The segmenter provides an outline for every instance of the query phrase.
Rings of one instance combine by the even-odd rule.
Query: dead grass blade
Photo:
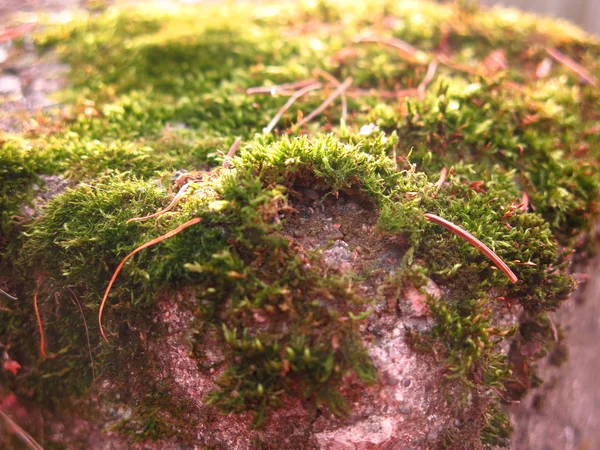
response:
[[[303,96],[307,93],[314,90],[323,88],[323,86],[321,83],[317,82],[307,86],[293,94],[287,102],[283,105],[270,122],[264,130],[265,133],[271,133],[283,115],[299,98]]]
[[[0,408],[0,417],[4,420],[7,425],[8,430],[16,435],[25,445],[28,449],[33,450],[44,450],[42,446],[37,443],[30,434],[23,429],[9,416]]]
[[[598,83],[596,79],[590,74],[588,70],[574,61],[570,58],[559,51],[553,48],[546,48],[546,52],[554,59],[558,62],[562,64],[570,70],[576,74],[588,83],[597,88]]]
[[[433,214],[427,213],[423,215],[430,221],[442,226],[451,231],[474,246],[485,255],[509,278],[512,283],[516,283],[519,279],[499,256],[482,242],[465,230],[449,221]]]
[[[102,325],[102,315],[111,289],[118,275],[127,261],[133,256],[142,250],[157,244],[174,236],[187,228],[200,222],[203,218],[194,218],[180,225],[174,229],[162,235],[143,244],[135,249],[123,259],[114,272],[107,287],[99,309],[98,318],[100,333],[104,340],[108,343],[108,340],[104,332]]]
[[[339,96],[346,90],[348,89],[352,82],[352,77],[348,77],[343,83],[339,85],[333,93],[327,97],[323,103],[316,109],[307,116],[302,119],[296,126],[297,129],[307,123],[315,117],[320,114]]]
[[[163,215],[175,207],[177,204],[186,193],[191,183],[191,181],[183,185],[168,206],[157,212],[147,216],[134,218],[127,220],[126,225],[133,222],[137,222],[159,217]]]

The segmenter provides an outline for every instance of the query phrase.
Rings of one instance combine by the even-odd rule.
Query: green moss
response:
[[[288,396],[304,397],[341,415],[347,408],[339,392],[345,371],[353,371],[367,384],[378,378],[359,334],[359,318],[373,305],[349,288],[349,280],[326,269],[320,259],[283,236],[278,214],[289,207],[287,193],[298,180],[312,180],[332,192],[356,196],[375,206],[379,232],[405,242],[406,259],[384,287],[397,292],[409,284],[421,289],[429,278],[446,288],[442,300],[428,299],[435,325],[428,334],[411,334],[420,349],[437,354],[446,367],[448,383],[460,382],[469,389],[501,386],[511,375],[509,362],[497,349],[508,333],[494,325],[494,315],[502,314],[499,301],[519,302],[537,324],[545,312],[557,309],[573,288],[567,258],[580,245],[596,211],[600,142],[596,131],[600,97],[593,87],[580,84],[563,66],[555,65],[547,79],[533,80],[532,69],[546,56],[545,47],[557,47],[599,76],[600,43],[567,25],[502,10],[493,12],[418,2],[397,3],[374,0],[364,3],[348,2],[287,5],[216,5],[158,10],[148,7],[118,12],[110,9],[83,22],[74,21],[35,37],[40,49],[54,49],[71,67],[71,87],[60,95],[68,110],[24,135],[3,137],[0,143],[0,185],[2,280],[22,301],[0,307],[0,343],[24,368],[17,378],[1,371],[0,382],[19,393],[29,392],[46,404],[89,390],[93,375],[119,377],[119,365],[129,358],[145,359],[138,345],[144,335],[154,336],[150,319],[158,294],[189,289],[194,323],[189,325],[195,358],[202,359],[206,337],[216,335],[224,357],[224,373],[209,401],[226,411],[254,410],[257,426]],[[272,136],[261,132],[285,101],[284,95],[248,95],[246,88],[292,82],[311,77],[314,69],[323,69],[374,95],[347,94],[349,117],[341,122],[341,109],[335,104],[298,133],[291,125],[319,105],[327,94],[320,91],[297,102],[284,114]],[[372,44],[351,44],[368,26],[418,47],[417,59],[429,60],[438,49],[452,54],[453,62],[480,68],[491,51],[504,49],[509,68],[496,74],[472,74],[441,64],[423,98],[387,99],[376,92],[418,86],[426,67],[405,60],[389,47]],[[164,386],[159,386],[138,404],[137,415],[118,429],[143,437],[164,438],[178,426],[163,399]],[[97,311],[113,268],[131,251],[194,217],[203,222],[135,256],[123,269],[110,296],[104,326],[113,340],[106,345],[98,338]],[[178,188],[170,186],[178,170],[201,171],[222,165],[224,153],[239,135],[244,140],[231,169],[197,173],[187,194],[171,212],[156,220],[126,224],[128,219],[161,210]],[[32,200],[32,185],[41,174],[54,174],[72,180],[76,187],[54,198],[36,220],[19,218],[21,204]],[[464,228],[494,250],[520,278],[514,285],[471,244],[425,219],[424,213],[434,213]],[[494,405],[488,411],[488,427],[481,439],[487,443],[504,442],[509,427]],[[41,359],[32,296],[37,295],[51,359]],[[520,329],[524,340],[548,340],[548,331],[528,336],[528,325]],[[442,167],[451,171],[445,183],[436,185]],[[522,206],[524,191],[532,202]],[[254,317],[266,318],[259,327]]]

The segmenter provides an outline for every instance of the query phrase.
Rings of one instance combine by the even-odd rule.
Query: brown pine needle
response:
[[[29,433],[28,433],[22,428],[0,408],[0,417],[6,422],[8,430],[16,435],[25,445],[28,449],[33,450],[44,450],[42,446],[37,443]]]
[[[45,337],[41,318],[38,307],[38,293],[34,291],[34,308],[37,320],[40,337],[40,352],[44,358],[48,358],[45,349]]]
[[[321,69],[318,68],[313,71],[313,74],[322,77],[331,83],[335,86],[340,86],[341,82],[335,77],[329,73]],[[341,120],[345,121],[347,117],[348,112],[347,103],[346,92],[343,92],[340,97],[341,97],[342,107],[342,111]]]
[[[546,48],[546,52],[554,59],[558,62],[562,64],[570,70],[576,74],[588,83],[597,88],[598,83],[596,79],[590,74],[588,70],[574,61],[570,58],[559,51],[553,48]]]
[[[90,340],[88,327],[86,319],[80,302],[78,298],[71,288],[69,286],[68,289],[70,292],[74,301],[78,307],[80,311],[83,321],[85,329],[86,337],[92,372],[92,380],[96,380],[95,369],[95,365],[92,352]]]
[[[446,55],[442,53],[436,53],[436,57],[439,62],[450,68],[463,72],[471,74],[475,74],[475,75],[479,73],[477,69],[466,64],[456,63],[452,62],[450,58]]]
[[[353,88],[347,90],[346,94],[350,97],[355,98],[353,97],[369,96],[380,97],[384,99],[396,100],[401,98],[415,96],[417,95],[417,89],[411,88],[402,90],[394,91],[378,90],[373,88],[371,89],[367,89]]]
[[[126,224],[133,222],[137,222],[159,217],[163,215],[175,207],[182,197],[186,194],[189,187],[192,182],[190,181],[183,185],[171,202],[170,202],[168,206],[157,212],[147,216],[134,218],[127,220]]]
[[[438,65],[438,63],[436,60],[432,60],[429,64],[424,78],[417,88],[418,97],[423,100],[426,88],[431,82],[435,76]]]
[[[11,295],[4,291],[5,290],[0,289],[0,295],[4,296],[9,299],[14,301],[18,300],[17,298]]]
[[[307,123],[315,117],[320,114],[339,96],[351,85],[352,81],[352,77],[348,77],[342,84],[338,86],[334,92],[326,98],[324,102],[316,109],[307,116],[297,123],[296,127],[298,128],[302,126]]]
[[[519,279],[499,256],[482,242],[465,230],[454,224],[440,217],[433,214],[426,213],[424,215],[428,220],[444,227],[470,243],[486,256],[509,278],[512,283],[516,283]]]
[[[271,86],[267,86],[248,88],[246,91],[247,94],[269,94],[274,95],[275,93],[279,93],[279,91],[290,89],[295,90],[317,82],[317,79],[308,79],[292,83],[288,83],[279,85]]]
[[[313,84],[309,85],[298,91],[289,98],[287,102],[283,105],[270,122],[264,130],[265,133],[271,133],[281,118],[284,113],[292,106],[294,102],[307,93],[313,90],[320,89],[323,87],[321,83],[318,82]]]
[[[447,167],[443,167],[440,173],[440,176],[438,180],[435,185],[435,191],[434,195],[436,195],[439,191],[443,185],[446,180],[448,173]]]
[[[106,342],[109,342],[104,332],[102,325],[102,319],[103,311],[112,287],[118,275],[127,261],[133,256],[142,250],[159,243],[172,237],[189,227],[198,223],[203,219],[200,218],[194,218],[180,225],[174,229],[162,235],[143,244],[135,249],[123,259],[114,272],[108,285],[101,303],[98,315],[99,326],[101,335]]]
[[[223,167],[228,169],[231,165],[231,160],[235,155],[235,154],[241,143],[242,139],[241,137],[238,137],[234,142],[230,148],[226,157],[223,163]]]
[[[354,43],[375,43],[385,45],[396,49],[401,57],[412,62],[421,62],[417,57],[418,51],[416,48],[406,42],[399,39],[393,38],[386,38],[374,36],[369,37],[364,37],[355,39]]]

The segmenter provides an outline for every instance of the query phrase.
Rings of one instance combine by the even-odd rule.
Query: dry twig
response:
[[[352,77],[348,77],[342,84],[338,86],[334,92],[326,98],[320,106],[307,116],[302,119],[295,127],[300,127],[308,122],[321,113],[339,96],[351,85],[352,81]]]
[[[142,250],[159,243],[172,237],[189,227],[198,223],[203,219],[200,218],[194,218],[180,225],[174,229],[162,235],[143,244],[132,251],[123,259],[114,272],[107,287],[99,309],[98,318],[100,332],[104,340],[108,343],[108,340],[104,332],[102,325],[102,319],[103,311],[112,287],[118,275],[127,261],[133,256]]]
[[[499,256],[482,242],[465,230],[449,221],[433,214],[426,213],[424,216],[430,221],[442,226],[449,230],[470,243],[474,246],[490,259],[510,280],[511,282],[516,283],[519,279]]]

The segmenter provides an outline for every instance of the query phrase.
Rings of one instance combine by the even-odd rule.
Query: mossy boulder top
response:
[[[482,10],[456,5],[371,0],[367,2],[236,3],[189,6],[110,8],[34,33],[38,50],[70,64],[69,87],[56,95],[63,108],[28,117],[26,130],[0,135],[0,347],[0,408],[18,423],[23,407],[46,425],[25,430],[51,447],[98,446],[160,448],[296,449],[395,448],[479,448],[508,445],[511,427],[504,408],[538,382],[532,362],[554,350],[558,332],[546,313],[556,310],[576,287],[570,269],[574,255],[585,256],[598,202],[600,42],[570,25],[505,9]]]

